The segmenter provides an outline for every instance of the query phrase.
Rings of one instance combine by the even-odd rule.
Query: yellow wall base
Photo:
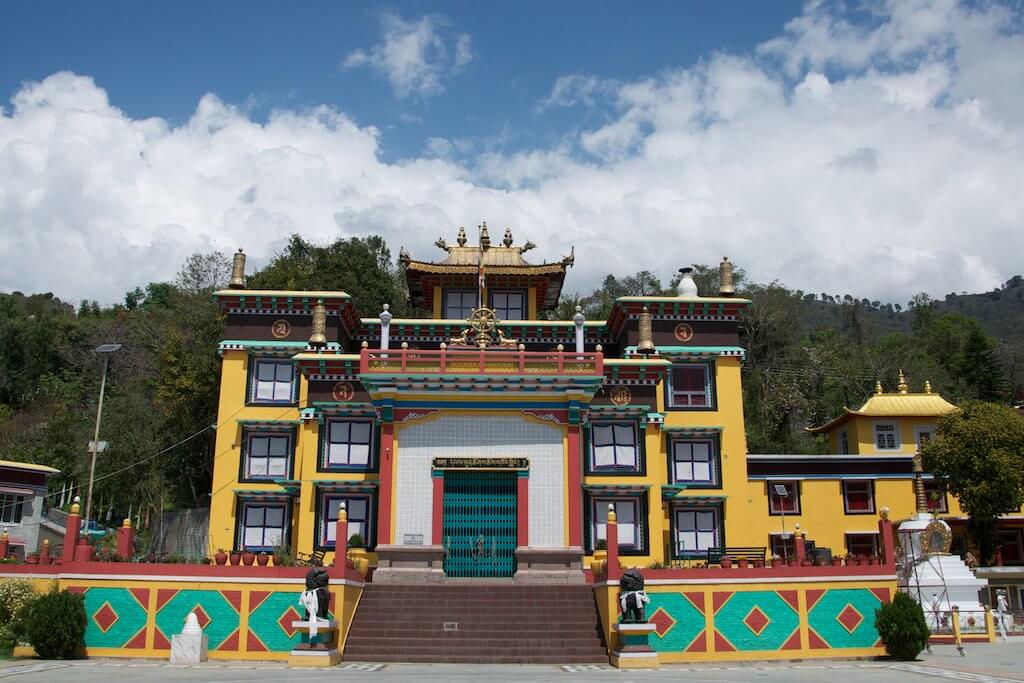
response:
[[[13,648],[12,656],[16,658],[20,657],[29,658],[33,658],[37,656],[33,647],[29,645],[25,646],[18,645]]]
[[[294,667],[325,667],[337,665],[341,660],[341,655],[338,649],[332,649],[324,651],[294,650],[289,654],[288,661],[288,665]]]
[[[655,669],[660,667],[660,658],[658,652],[646,653],[617,653],[613,652],[610,656],[610,663],[617,668],[626,669]]]

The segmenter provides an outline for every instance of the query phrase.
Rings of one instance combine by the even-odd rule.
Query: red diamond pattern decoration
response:
[[[852,605],[848,603],[836,617],[836,619],[849,633],[853,633],[864,620],[863,616]]]
[[[91,617],[103,634],[106,633],[115,624],[119,617],[112,607],[109,602],[104,602],[101,606]]]
[[[207,625],[211,622],[211,618],[209,616],[205,611],[201,605],[198,604],[194,606],[193,610],[196,615],[198,623],[201,628],[205,629]]]
[[[676,622],[665,610],[660,607],[648,618],[648,622],[656,626],[656,634],[660,637],[664,637],[674,626]]]
[[[743,622],[756,636],[760,636],[763,631],[770,623],[770,619],[756,604],[744,618]]]
[[[302,618],[293,607],[289,607],[279,619],[278,622],[282,629],[289,638],[293,636],[296,630],[292,625],[292,622],[296,620],[301,620]]]

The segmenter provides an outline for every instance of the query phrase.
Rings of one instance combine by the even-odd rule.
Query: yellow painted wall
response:
[[[850,454],[891,455],[896,454],[913,455],[916,451],[915,428],[929,428],[934,430],[937,426],[937,418],[923,417],[903,417],[895,418],[856,416],[843,425],[831,431],[827,436],[831,453],[841,453],[840,434],[846,430],[848,434]],[[874,426],[876,422],[897,422],[900,440],[900,451],[878,450],[875,445]]]

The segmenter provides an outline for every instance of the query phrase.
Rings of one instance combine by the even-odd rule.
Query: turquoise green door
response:
[[[452,577],[511,577],[515,569],[517,488],[516,473],[495,471],[455,472],[449,471],[444,475],[443,518],[444,545],[447,551],[444,562],[445,573]]]

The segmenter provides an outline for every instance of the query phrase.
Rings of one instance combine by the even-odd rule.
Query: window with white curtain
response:
[[[591,438],[592,452],[591,465],[593,470],[636,470],[638,466],[637,424],[628,423],[594,423],[591,428]]]
[[[718,508],[709,507],[707,508],[679,508],[675,510],[675,531],[676,555],[681,556],[701,554],[713,547],[720,547],[720,521]]]
[[[642,545],[640,530],[640,501],[635,498],[631,499],[617,498],[594,498],[592,502],[592,528],[594,543],[600,540],[607,540],[607,515],[610,505],[614,505],[618,532],[618,544],[620,548],[640,550]]]
[[[716,484],[717,480],[716,461],[714,450],[715,443],[711,440],[674,440],[672,444],[672,483]]]
[[[330,420],[327,424],[327,434],[325,460],[326,467],[361,469],[369,468],[371,462],[372,440],[372,423],[368,420]]]

